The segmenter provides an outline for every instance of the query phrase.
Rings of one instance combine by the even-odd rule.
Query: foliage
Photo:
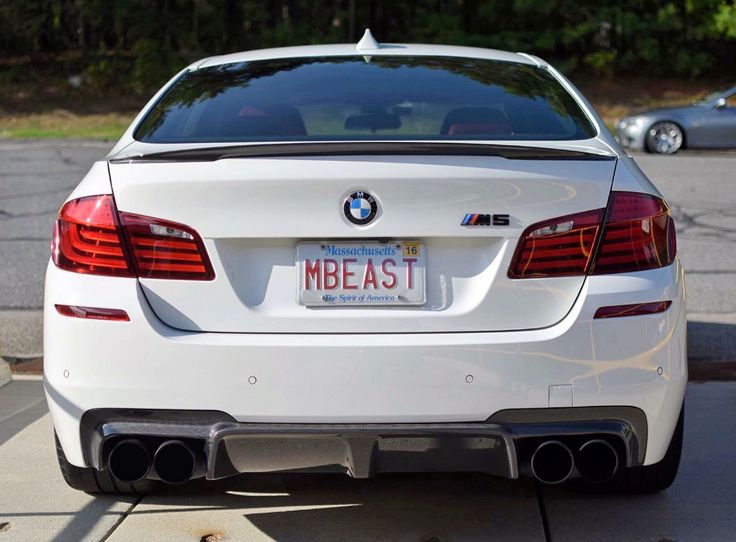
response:
[[[184,61],[169,49],[160,47],[159,43],[154,38],[140,38],[133,47],[133,53],[135,58],[130,75],[133,90],[140,93],[156,88],[184,66]]]
[[[736,38],[736,1],[732,2],[725,2],[720,5],[715,16],[715,28],[729,38]]]
[[[78,53],[88,63],[82,68],[91,87],[101,92],[114,86],[128,85],[127,90],[147,94],[189,62],[205,56],[241,50],[297,44],[357,41],[364,27],[370,26],[379,41],[447,43],[525,51],[549,60],[566,71],[608,77],[631,74],[733,77],[733,60],[736,56],[736,0],[601,0],[586,2],[573,0],[117,0],[1,0],[0,5],[0,62],[28,54],[32,60],[48,55]]]

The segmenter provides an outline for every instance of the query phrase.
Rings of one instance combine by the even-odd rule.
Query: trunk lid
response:
[[[568,314],[584,283],[584,276],[512,280],[506,275],[519,237],[525,228],[538,221],[607,206],[615,165],[615,159],[510,159],[500,156],[351,156],[234,157],[208,161],[135,161],[110,163],[111,180],[118,210],[183,223],[195,229],[203,238],[217,277],[212,281],[139,279],[144,293],[156,315],[170,326],[188,331],[262,333],[351,333],[474,332],[533,329],[552,325]],[[378,241],[420,241],[425,260],[425,303],[401,306],[319,306],[299,304],[297,286],[304,279],[296,264],[299,243],[373,242]],[[345,219],[344,199],[354,191],[369,191],[379,203],[379,217],[368,226],[357,226]],[[468,213],[509,215],[509,225],[470,227],[461,225]]]

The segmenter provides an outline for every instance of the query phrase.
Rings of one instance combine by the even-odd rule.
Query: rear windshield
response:
[[[559,140],[584,139],[594,136],[595,132],[586,116],[571,96],[549,72],[534,66],[493,60],[447,57],[351,57],[336,57],[281,59],[236,63],[191,71],[183,75],[158,101],[135,131],[135,138],[143,142],[162,143],[283,141],[429,140]]]

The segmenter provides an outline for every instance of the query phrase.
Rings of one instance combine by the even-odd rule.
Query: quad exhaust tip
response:
[[[574,470],[575,464],[573,455],[569,447],[560,441],[552,440],[548,440],[539,445],[534,452],[531,458],[530,463],[532,473],[536,479],[546,484],[559,484],[567,480],[572,474]]]
[[[153,467],[156,474],[159,479],[169,484],[181,484],[186,482],[194,476],[198,466],[197,458],[191,448],[179,440],[169,440],[162,443],[155,452],[153,462]]]
[[[549,440],[542,443],[538,446],[531,457],[530,464],[532,475],[538,480],[546,484],[561,484],[570,478],[576,470],[583,479],[589,483],[598,484],[604,483],[612,479],[618,471],[620,466],[619,454],[611,443],[602,439],[591,439],[582,444],[574,456],[568,445],[556,440]]]
[[[581,446],[578,452],[576,465],[581,476],[588,482],[598,484],[606,482],[612,479],[619,469],[619,459],[618,454],[614,448],[608,441],[598,439],[588,441]]]
[[[151,458],[149,452],[140,440],[136,439],[125,439],[118,442],[112,449],[108,458],[108,467],[115,478],[127,483],[133,483],[138,482],[146,478],[151,468]]]

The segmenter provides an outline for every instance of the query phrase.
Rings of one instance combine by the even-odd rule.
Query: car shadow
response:
[[[181,520],[189,532],[194,532],[204,540],[209,536],[225,539],[246,539],[246,533],[233,526],[253,530],[253,536],[282,541],[352,541],[397,540],[438,542],[448,540],[544,540],[544,533],[534,484],[528,480],[504,480],[481,474],[432,474],[382,475],[369,479],[352,479],[343,475],[304,475],[300,474],[241,476],[216,482],[195,482],[180,488],[166,488],[161,493],[148,497],[132,512],[131,516],[162,513],[182,513]],[[240,520],[224,519],[217,511],[234,510]]]
[[[39,419],[48,411],[41,381],[20,381],[16,380],[7,384],[0,389],[0,445],[2,445],[29,425]]]

